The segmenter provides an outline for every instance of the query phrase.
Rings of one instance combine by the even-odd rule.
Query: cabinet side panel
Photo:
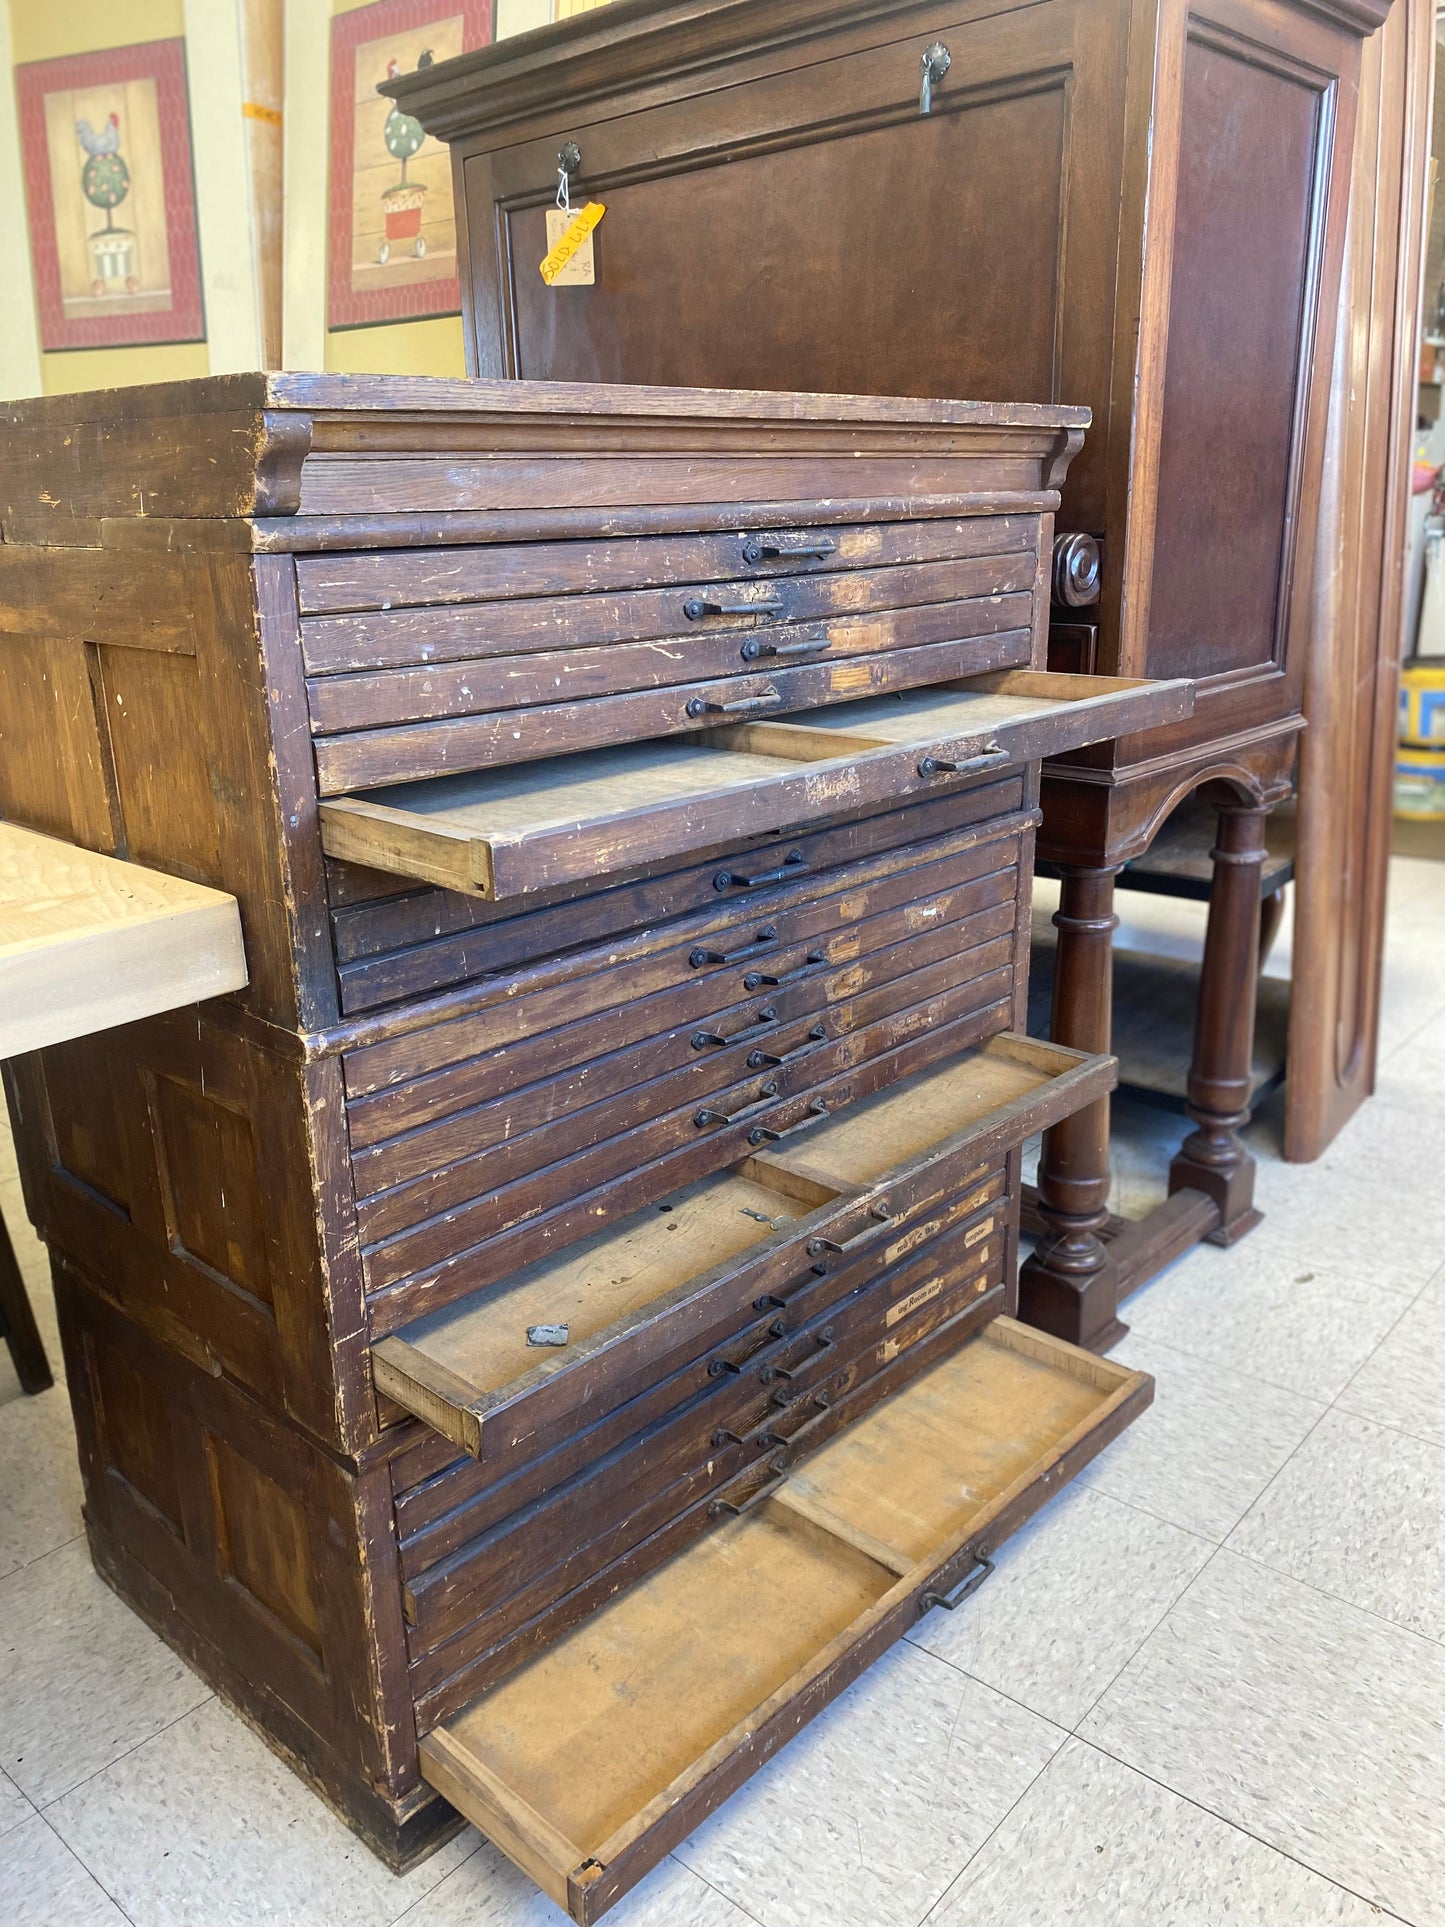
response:
[[[1298,492],[1303,409],[1302,368],[1312,313],[1319,240],[1317,181],[1328,132],[1329,102],[1319,83],[1196,28],[1185,53],[1181,137],[1147,675],[1212,677],[1267,667],[1283,660],[1289,558],[1286,546]]]

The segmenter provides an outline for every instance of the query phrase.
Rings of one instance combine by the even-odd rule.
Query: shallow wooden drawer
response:
[[[837,1436],[739,1516],[726,1519],[420,1741],[422,1774],[580,1923],[592,1923],[942,1596],[973,1588],[997,1546],[1149,1403],[1151,1380],[1002,1318]]]
[[[1041,529],[1038,513],[982,514],[938,519],[717,530],[709,532],[299,556],[296,563],[303,658],[309,676],[475,656],[479,633],[499,634],[507,648],[544,647],[559,633],[559,608],[565,615],[568,638],[585,642],[606,635],[660,636],[673,627],[674,598],[721,584],[784,583],[794,609],[803,612],[809,577],[853,583],[862,572],[1037,551]],[[844,585],[833,592],[829,607],[841,607],[851,592]]]
[[[1023,785],[1018,771],[1005,771],[1000,778],[791,834],[781,845],[776,835],[732,845],[721,857],[688,855],[640,880],[604,882],[601,888],[577,889],[543,906],[528,898],[498,904],[330,861],[337,973],[347,1013],[434,992],[495,973],[513,974],[559,953],[605,943],[609,951],[641,933],[692,914],[707,917],[729,902],[745,902],[756,912],[787,902],[801,878],[814,896],[881,874],[879,864],[932,861],[977,838],[985,824],[1007,832],[1023,805]]]
[[[766,1326],[815,1275],[814,1267],[834,1268],[877,1244],[892,1262],[934,1235],[984,1163],[1112,1087],[1115,1061],[1004,1034],[816,1121],[797,1145],[765,1149],[774,1134],[760,1129],[755,1153],[743,1162],[653,1204],[586,1241],[378,1341],[372,1352],[376,1388],[482,1459],[540,1451],[750,1325]],[[567,1325],[568,1345],[540,1352],[526,1341],[529,1326]]]
[[[709,1380],[702,1360],[658,1388],[675,1403],[650,1423],[641,1423],[636,1408],[662,1404],[649,1394],[620,1409],[616,1419],[636,1427],[608,1451],[588,1458],[571,1476],[483,1527],[439,1563],[409,1571],[404,1596],[413,1660],[465,1629],[468,1649],[482,1652],[680,1516],[754,1467],[766,1472],[779,1447],[788,1446],[790,1458],[807,1453],[813,1421],[968,1307],[976,1307],[980,1324],[1002,1309],[1005,1204],[995,1203],[913,1255],[859,1280],[845,1278],[834,1301],[800,1313],[801,1321],[780,1341],[764,1332],[735,1373]],[[457,1664],[455,1653],[427,1669],[429,1679]],[[525,1480],[525,1473],[499,1490],[497,1500]]]
[[[789,721],[728,724],[681,739],[656,740],[392,787],[323,801],[320,811],[325,848],[333,856],[495,900],[525,896],[817,821],[839,813],[955,785],[1014,763],[1031,761],[1185,717],[1193,710],[1193,684],[1059,675],[1019,670],[940,684],[930,689],[809,710]]]

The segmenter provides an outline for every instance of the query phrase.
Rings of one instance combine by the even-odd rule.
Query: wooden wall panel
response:
[[[1350,208],[1345,293],[1340,312],[1305,700],[1308,727],[1301,741],[1294,978],[1288,1053],[1286,1157],[1304,1161],[1318,1156],[1374,1086],[1382,973],[1398,668],[1402,651],[1403,581],[1418,350],[1425,187],[1433,75],[1434,32],[1431,0],[1397,0],[1384,27],[1365,44]]]

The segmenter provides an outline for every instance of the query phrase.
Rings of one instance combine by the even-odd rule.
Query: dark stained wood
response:
[[[1291,1012],[1284,1155],[1303,1161],[1318,1156],[1374,1086],[1383,967],[1385,894],[1390,843],[1397,675],[1404,617],[1404,563],[1417,404],[1418,339],[1420,328],[1434,42],[1431,15],[1421,0],[1397,0],[1382,30],[1365,45],[1349,214],[1349,243],[1330,402],[1331,456],[1317,538],[1320,555],[1304,698],[1309,727],[1301,740],[1295,954],[1311,961],[1296,972]]]
[[[1189,685],[1049,676],[1043,669],[1052,512],[1085,416],[1070,408],[300,377],[246,377],[9,407],[0,476],[4,813],[232,890],[252,967],[246,992],[18,1059],[5,1071],[27,1200],[53,1256],[96,1566],[395,1866],[409,1863],[457,1819],[420,1773],[419,1737],[741,1503],[954,1351],[1013,1303],[1021,1142],[1111,1087],[1114,1063],[1010,1035],[1027,1008],[1023,958],[1040,754],[1189,713]],[[614,1285],[589,1273],[629,1215],[666,1226],[671,1193],[701,1184],[759,1199],[610,1327],[575,1334],[550,1375],[524,1350],[516,1373],[452,1398],[460,1373],[426,1352],[420,1319],[505,1317],[549,1264],[596,1306]],[[507,845],[488,901],[441,862],[404,867],[426,838],[406,742],[420,732],[468,782],[542,787],[559,819]],[[575,763],[547,767],[560,677],[582,736],[602,715],[634,769],[675,753],[760,779],[649,803],[642,784],[590,815]],[[340,757],[367,755],[382,794],[416,806],[408,848],[328,855],[325,798]],[[771,664],[815,703],[787,721],[695,726],[658,748],[677,691],[745,691]],[[693,595],[784,602],[777,621],[675,614]],[[832,663],[740,651],[826,640]],[[822,701],[922,678],[925,691]]]
[[[53,1384],[53,1377],[7,1226],[0,1216],[0,1338],[8,1347],[12,1364],[23,1392],[31,1396],[47,1389]]]
[[[1271,801],[1305,695],[1306,658],[1335,650],[1311,701],[1338,741],[1355,732],[1352,797],[1319,780],[1300,890],[1315,936],[1294,953],[1305,983],[1295,1033],[1311,1047],[1310,1097],[1296,1096],[1292,1143],[1321,1148],[1328,1091],[1340,1118],[1368,1083],[1378,972],[1346,947],[1336,971],[1316,961],[1358,924],[1378,951],[1390,668],[1362,726],[1357,693],[1394,644],[1349,654],[1315,601],[1389,612],[1398,595],[1357,581],[1347,559],[1377,540],[1358,523],[1315,578],[1322,486],[1359,78],[1388,2],[1318,5],[1312,0],[1200,0],[1162,10],[1144,0],[1043,0],[1029,7],[771,0],[764,7],[655,0],[398,80],[391,90],[451,147],[462,237],[469,365],[482,375],[736,383],[1088,402],[1095,415],[1087,446],[1064,480],[1059,525],[1102,541],[1103,583],[1097,608],[1056,610],[1057,667],[1199,678],[1194,714],[1059,763],[1044,788],[1043,856],[1103,871],[1139,854],[1171,803],[1215,779]],[[1396,515],[1408,411],[1406,299],[1393,309],[1401,216],[1421,177],[1400,159],[1407,66],[1392,48],[1389,91],[1366,94],[1389,181],[1360,172],[1350,316],[1376,313],[1376,332],[1340,326],[1351,380],[1336,390],[1337,438],[1363,464],[1393,436]],[[558,148],[567,139],[584,157],[573,188],[606,201],[594,288],[549,290],[535,272]],[[918,51],[937,38],[953,57],[925,118],[917,110]],[[1078,1180],[1107,1188],[1106,1118],[1070,1158]],[[840,276],[835,232],[818,207],[844,208],[857,265]],[[746,272],[698,274],[699,252],[732,263],[746,233]],[[1342,401],[1373,386],[1370,437]],[[1352,484],[1351,502],[1378,501],[1386,480],[1376,453],[1373,486]],[[1325,1033],[1334,1010],[1355,1038],[1345,1055]],[[1336,914],[1341,876],[1369,915]],[[1368,797],[1368,845],[1355,832]]]

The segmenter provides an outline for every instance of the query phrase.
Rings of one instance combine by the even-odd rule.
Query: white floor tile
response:
[[[542,1893],[489,1842],[483,1839],[477,1851],[428,1895],[408,1908],[397,1927],[568,1927],[569,1916]],[[752,1927],[752,1919],[679,1862],[669,1858],[606,1914],[607,1927]]]
[[[76,1541],[0,1580],[0,1767],[38,1807],[46,1805],[209,1698],[208,1688],[109,1589],[92,1570],[84,1541]]]
[[[133,1920],[149,1927],[212,1927],[221,1919],[255,1927],[386,1927],[440,1882],[477,1846],[477,1836],[468,1830],[406,1876],[397,1877],[229,1710],[213,1699],[46,1809],[54,1828]]]
[[[1060,1743],[1061,1730],[905,1642],[896,1647],[679,1849],[678,1858],[768,1927],[915,1927]]]
[[[8,1836],[0,1855],[0,1922],[6,1927],[127,1927],[126,1917],[40,1815],[36,1814]]]
[[[1230,1537],[1229,1548],[1422,1635],[1445,1641],[1445,1448],[1334,1410],[1323,1419]]]
[[[1135,1768],[1418,1927],[1440,1927],[1445,1918],[1445,1648],[1223,1551],[1212,1561],[1083,1723],[1082,1734]]]
[[[1337,1398],[1339,1407],[1445,1447],[1445,1299],[1426,1294],[1407,1310]]]
[[[41,1394],[19,1397],[0,1411],[0,1579],[81,1534],[82,1488],[67,1392],[59,1383]]]
[[[30,1817],[36,1811],[6,1774],[0,1773],[0,1835],[3,1835]]]
[[[1121,1313],[1138,1339],[1197,1356],[1326,1403],[1334,1399],[1399,1318],[1407,1302],[1402,1295],[1362,1280],[1341,1264],[1329,1269],[1286,1256],[1250,1237],[1229,1250],[1200,1245],[1169,1271],[1129,1298]]]
[[[1049,1764],[928,1920],[928,1927],[1379,1927],[1379,1911],[1275,1851],[1080,1741],[1072,1739]]]
[[[1079,1476],[1084,1484],[1216,1543],[1224,1539],[1326,1409],[1326,1405],[1187,1353],[1175,1351],[1131,1332],[1110,1354],[1114,1361],[1152,1373],[1155,1379],[1154,1405]]]
[[[1033,1522],[998,1551],[996,1575],[955,1611],[933,1610],[910,1636],[915,1643],[1061,1726],[1074,1727],[1210,1556],[1211,1543],[1089,1488],[1074,1486],[1059,1494]]]

